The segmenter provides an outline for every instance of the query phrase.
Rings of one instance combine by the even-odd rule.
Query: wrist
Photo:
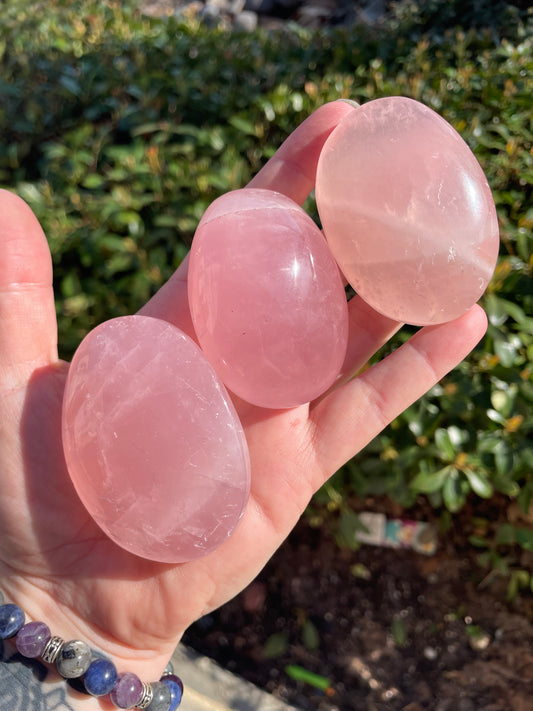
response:
[[[38,659],[24,659],[17,651],[11,640],[0,642],[0,699],[9,699],[12,708],[30,711],[37,709],[41,711],[55,711],[60,708],[64,711],[116,711],[116,707],[106,699],[87,696],[76,690],[63,679],[55,670]]]
[[[6,602],[14,603],[24,611],[25,622],[42,621],[50,628],[51,634],[65,640],[84,640],[97,656],[103,656],[113,661],[120,672],[128,671],[137,674],[142,680],[159,679],[180,640],[186,628],[181,626],[177,632],[173,629],[167,640],[152,634],[153,619],[138,620],[133,613],[121,614],[132,607],[123,590],[114,581],[109,584],[117,590],[115,597],[124,603],[120,606],[110,607],[89,590],[79,592],[84,583],[78,582],[72,596],[67,586],[55,586],[27,576],[10,575],[7,569],[0,570],[0,600],[3,594]]]
[[[180,703],[183,688],[178,677],[161,675],[172,672],[168,668],[168,658],[163,662],[158,654],[134,653],[134,663],[128,656],[122,669],[121,660],[111,660],[98,649],[91,648],[73,629],[72,637],[61,638],[41,620],[29,619],[20,606],[9,602],[0,592],[0,697],[14,699],[20,702],[20,708],[49,710],[53,708],[101,710],[120,708],[152,708],[151,698],[159,710],[174,711]],[[135,665],[143,665],[141,674],[136,673]],[[153,668],[155,673],[147,680],[146,673]],[[56,705],[59,698],[63,705]]]
[[[117,706],[111,702],[109,695],[98,697],[87,694],[83,687],[83,681],[79,679],[65,680],[53,666],[43,663],[41,659],[25,659],[17,650],[12,640],[0,640],[0,699],[9,699],[13,708],[28,711],[56,711],[60,709],[64,711],[117,711]],[[183,689],[182,684],[177,703],[170,708],[175,709],[179,705]]]

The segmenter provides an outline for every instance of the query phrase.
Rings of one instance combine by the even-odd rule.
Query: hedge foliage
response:
[[[232,33],[172,19],[150,20],[128,3],[56,0],[40,3],[17,0],[4,5],[0,14],[0,184],[15,190],[32,205],[49,238],[54,260],[62,354],[68,358],[85,333],[104,319],[135,311],[172,273],[188,249],[196,224],[207,205],[221,193],[243,186],[298,124],[322,103],[344,96],[361,101],[398,93],[418,99],[440,112],[465,138],[482,164],[494,194],[500,220],[502,244],[499,265],[483,302],[490,319],[488,335],[468,360],[401,417],[335,477],[321,496],[338,506],[340,531],[351,537],[354,522],[346,503],[352,495],[386,493],[408,507],[422,493],[435,505],[456,513],[470,496],[515,498],[526,512],[533,496],[532,404],[533,400],[533,202],[533,17],[503,3],[408,1],[394,4],[386,23],[375,29],[361,26],[307,31],[292,25],[279,32]],[[456,27],[459,17],[468,17],[469,26]]]

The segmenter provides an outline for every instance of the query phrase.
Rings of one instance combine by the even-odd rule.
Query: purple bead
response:
[[[21,608],[13,604],[9,603],[0,606],[0,639],[7,639],[15,636],[24,624],[25,616]]]
[[[118,708],[129,709],[136,706],[141,698],[143,689],[141,680],[134,674],[129,672],[125,672],[118,675],[116,684],[110,694],[110,699]]]
[[[96,659],[90,665],[85,673],[84,680],[85,687],[88,693],[97,697],[106,695],[112,691],[117,681],[117,671],[115,665],[111,662],[105,659]]]
[[[49,627],[43,622],[35,621],[25,624],[19,631],[15,641],[17,649],[23,656],[30,658],[38,658],[42,653],[47,643],[51,637],[51,633]]]
[[[173,674],[165,674],[160,681],[166,685],[167,685],[171,693],[171,703],[169,711],[175,711],[181,703],[183,692],[183,684],[180,678]]]

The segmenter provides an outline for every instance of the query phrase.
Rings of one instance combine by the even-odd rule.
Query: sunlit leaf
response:
[[[444,429],[438,429],[435,433],[435,441],[437,446],[441,453],[443,458],[447,460],[453,460],[455,453],[455,447],[453,442],[448,431]]]
[[[434,472],[421,470],[410,483],[411,488],[415,491],[428,494],[441,489],[446,479],[453,470],[453,466],[449,465]]]
[[[483,498],[490,498],[493,493],[493,487],[486,475],[477,470],[466,469],[465,472],[467,478],[474,492],[479,496]]]

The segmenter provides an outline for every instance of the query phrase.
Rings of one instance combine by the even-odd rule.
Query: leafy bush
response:
[[[387,23],[375,30],[358,26],[309,32],[293,26],[276,33],[239,34],[207,29],[193,22],[149,19],[128,4],[56,0],[41,7],[23,0],[4,6],[0,20],[0,183],[17,191],[31,204],[48,235],[54,259],[62,355],[69,357],[84,334],[101,320],[136,310],[171,274],[185,254],[203,209],[220,194],[245,184],[294,127],[322,103],[344,96],[364,101],[383,95],[402,94],[420,100],[440,112],[464,136],[485,170],[497,204],[503,242],[499,264],[483,303],[491,320],[488,335],[468,360],[397,420],[334,478],[317,500],[335,504],[345,527],[350,496],[386,493],[407,507],[424,494],[434,506],[457,512],[472,495],[486,499],[498,493],[518,501],[525,512],[533,495],[533,448],[531,443],[533,387],[532,189],[533,181],[533,17],[503,3],[485,3],[487,12],[475,15],[467,2],[396,2]],[[472,14],[470,27],[456,27],[468,11]]]

